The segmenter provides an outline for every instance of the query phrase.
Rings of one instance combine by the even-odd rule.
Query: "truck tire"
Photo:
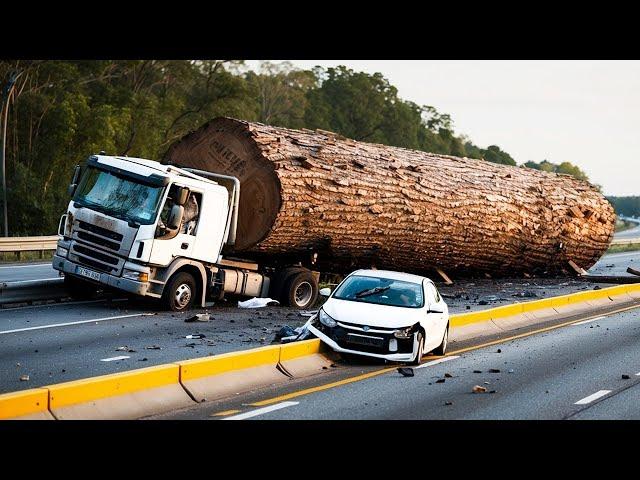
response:
[[[318,295],[318,286],[314,277],[310,271],[303,270],[291,276],[286,283],[283,293],[283,297],[287,305],[299,309],[304,309],[312,307],[316,302]]]
[[[94,297],[97,291],[98,287],[91,283],[69,274],[64,275],[64,284],[65,288],[69,293],[72,298],[81,300],[84,299],[90,299]]]
[[[192,307],[197,293],[196,283],[194,278],[190,273],[184,272],[179,272],[170,278],[169,282],[166,285],[162,297],[162,302],[165,308],[172,311],[186,311]]]

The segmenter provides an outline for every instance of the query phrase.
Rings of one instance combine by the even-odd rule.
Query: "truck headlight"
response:
[[[410,338],[413,334],[414,330],[414,326],[410,326],[405,328],[396,330],[394,333],[394,337],[400,339],[406,339]]]
[[[67,237],[71,237],[72,235],[72,228],[74,220],[73,214],[70,212],[67,213],[64,229],[64,236]]]
[[[68,249],[58,246],[56,249],[56,255],[61,257],[66,258],[68,254]]]
[[[142,272],[130,270],[124,270],[123,275],[124,278],[126,278],[142,282],[148,282],[149,278],[149,274],[146,272]]]
[[[318,313],[318,318],[321,323],[326,326],[332,328],[336,326],[337,322],[331,317],[327,314],[325,313],[323,309],[320,309]]]

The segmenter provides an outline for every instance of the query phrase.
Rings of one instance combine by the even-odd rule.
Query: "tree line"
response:
[[[13,72],[21,72],[8,100],[6,159],[10,236],[53,234],[68,201],[66,190],[73,166],[92,154],[103,150],[110,154],[160,159],[172,143],[214,117],[226,116],[286,127],[330,130],[357,140],[385,144],[436,153],[470,157],[507,165],[516,165],[516,161],[496,144],[482,148],[463,135],[455,134],[452,117],[431,106],[418,104],[399,98],[397,89],[380,73],[368,74],[343,67],[300,70],[287,63],[276,64],[263,62],[257,71],[245,69],[242,61],[133,60],[49,61],[21,61],[0,61],[0,88],[4,88]],[[583,171],[568,162],[558,164],[526,162],[525,167],[570,174],[587,179]]]
[[[606,198],[611,202],[617,214],[629,217],[640,217],[640,196],[610,196]]]

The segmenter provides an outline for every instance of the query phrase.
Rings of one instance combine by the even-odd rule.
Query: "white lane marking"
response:
[[[298,405],[299,402],[286,401],[284,402],[278,403],[267,407],[261,408],[244,413],[225,418],[222,420],[242,420],[265,414],[274,411],[292,406]]]
[[[606,318],[606,316],[600,316],[602,317],[597,317],[595,318],[582,321],[571,324],[573,325],[581,325],[599,320]]]
[[[131,357],[129,356],[118,356],[114,357],[102,359],[100,361],[104,362],[108,362],[121,360],[128,359]]]
[[[10,285],[23,284],[38,282],[50,280],[61,280],[61,282],[63,277],[56,276],[58,277],[43,278],[41,279],[24,280],[18,281],[10,281],[12,280],[2,282]]]
[[[0,266],[0,269],[5,269],[24,268],[30,268],[35,267],[50,266],[53,270],[52,263],[42,263],[40,264],[21,265],[7,266]]]
[[[590,403],[597,399],[598,399],[610,393],[612,391],[610,390],[601,390],[580,400],[576,402],[575,401],[575,405],[582,405]]]
[[[435,365],[441,363],[458,358],[460,357],[458,356],[448,356],[422,364],[419,366],[415,367],[416,369],[423,368],[429,366]]]
[[[70,322],[47,325],[32,327],[9,330],[4,331],[0,331],[0,335],[20,332],[37,330],[51,328],[74,325],[106,321],[141,316],[148,316],[155,315],[152,313],[141,313],[139,314],[132,314],[100,318],[80,321],[74,322]]]
[[[639,372],[635,374],[636,376],[640,376],[640,372]]]

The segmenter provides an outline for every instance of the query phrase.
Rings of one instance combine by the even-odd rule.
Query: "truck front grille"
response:
[[[80,229],[85,230],[92,233],[115,240],[119,242],[123,240],[123,235],[113,231],[94,225],[81,221],[79,221],[79,225]]]

